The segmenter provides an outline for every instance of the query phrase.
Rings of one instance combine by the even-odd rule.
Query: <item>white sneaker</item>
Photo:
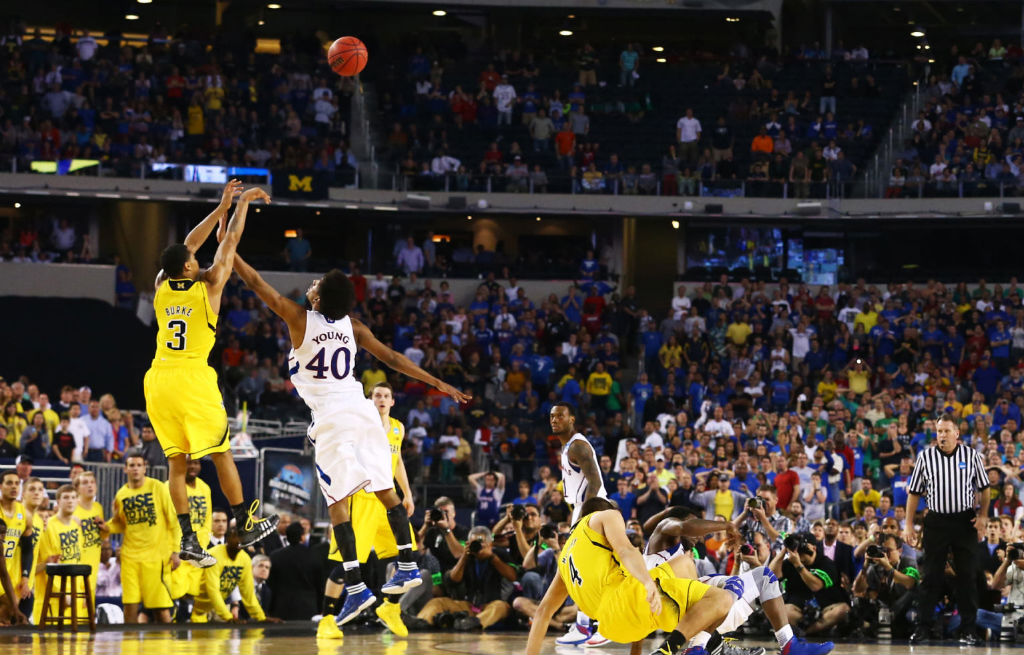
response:
[[[561,645],[581,645],[589,639],[591,638],[590,631],[574,623],[573,627],[564,635],[556,639],[556,644]]]
[[[603,637],[600,633],[598,628],[598,631],[595,631],[589,639],[585,643],[585,647],[600,647],[613,642],[607,638]]]

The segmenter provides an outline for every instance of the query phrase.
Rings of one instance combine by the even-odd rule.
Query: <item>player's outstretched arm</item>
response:
[[[219,306],[219,302],[214,303],[214,299],[219,300],[219,296],[231,273],[238,244],[245,226],[249,203],[260,198],[270,204],[270,196],[260,188],[254,187],[243,192],[239,198],[232,217],[222,235],[218,232],[219,245],[215,255],[213,264],[205,273],[204,279],[207,283],[211,297],[210,302],[215,308]]]
[[[472,396],[461,391],[437,378],[415,364],[404,355],[393,350],[379,341],[363,323],[353,317],[352,324],[357,344],[368,351],[382,363],[395,371],[421,381],[434,387],[461,403],[470,402]]]
[[[560,575],[555,575],[551,584],[539,604],[531,625],[525,655],[538,655],[550,622],[555,613],[562,605],[568,595],[568,591]]]
[[[294,346],[300,345],[305,333],[306,321],[306,314],[305,309],[293,301],[283,296],[263,279],[255,270],[236,253],[233,257],[234,269],[249,289],[253,291],[274,313],[286,322]]]
[[[203,245],[218,224],[224,220],[235,198],[242,193],[242,183],[236,179],[231,179],[223,189],[220,202],[214,210],[189,232],[185,239],[184,243],[193,254]]]

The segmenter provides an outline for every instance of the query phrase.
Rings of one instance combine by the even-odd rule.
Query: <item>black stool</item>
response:
[[[68,564],[50,563],[46,565],[47,583],[41,620],[41,627],[54,627],[58,630],[64,630],[66,622],[70,623],[71,632],[77,632],[82,621],[87,621],[90,632],[95,630],[95,614],[90,584],[91,566],[86,564]],[[85,600],[87,613],[86,617],[80,617],[78,610],[80,600]],[[58,600],[59,610],[54,617],[51,600]],[[58,578],[60,582],[59,591],[55,589]],[[70,604],[70,618],[66,615]],[[81,591],[78,583],[81,578]]]

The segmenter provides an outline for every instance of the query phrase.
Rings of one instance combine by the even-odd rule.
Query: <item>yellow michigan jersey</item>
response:
[[[6,535],[3,544],[6,567],[13,586],[17,586],[22,578],[21,556],[22,552],[19,543],[21,537],[28,530],[29,522],[28,513],[21,502],[15,500],[11,513],[3,511],[3,517],[7,525]],[[0,587],[0,596],[5,592]]]
[[[180,530],[169,492],[165,484],[147,476],[140,487],[135,490],[125,483],[117,492],[114,501],[114,519],[111,523],[111,532],[124,532],[121,554],[121,560],[162,561],[169,557],[172,549],[176,548],[181,537]]]
[[[387,519],[386,509],[375,494],[361,490],[349,497],[352,524],[356,537],[357,555],[360,562],[366,562],[371,550],[375,550],[379,559],[385,559],[399,555],[397,545]],[[401,447],[405,434],[404,424],[390,416],[386,434],[390,445],[392,478],[394,478],[401,458]],[[342,561],[332,530],[329,554],[329,560]],[[413,548],[415,549],[415,534],[410,524]]]
[[[620,643],[629,643],[640,640],[656,630],[672,631],[685,611],[704,596],[709,586],[695,580],[677,578],[667,562],[650,571],[651,576],[664,593],[676,602],[662,602],[662,612],[657,616],[651,613],[643,584],[629,573],[618,560],[611,546],[603,535],[589,526],[591,514],[580,519],[568,538],[558,560],[558,572],[572,598],[581,612],[600,622],[601,635]]]
[[[153,300],[158,329],[155,357],[144,381],[147,413],[166,455],[190,454],[197,458],[208,454],[226,451],[229,447],[226,415],[214,370],[208,366],[208,359],[216,336],[217,312],[210,304],[206,283],[202,280],[168,279],[161,283]]]
[[[251,617],[258,621],[265,621],[265,614],[256,597],[251,558],[244,550],[240,550],[232,561],[229,555],[226,544],[221,544],[208,551],[217,561],[216,565],[202,570],[204,581],[193,611],[193,618],[200,617],[213,610],[222,620],[228,621],[233,617],[225,602],[237,586],[242,599],[242,603]]]
[[[78,522],[73,516],[67,523],[60,520],[56,515],[48,520],[40,538],[37,549],[39,562],[46,562],[49,557],[56,556],[59,563],[66,564],[73,564],[82,562],[84,537]],[[35,572],[35,599],[33,605],[33,621],[35,625],[39,625],[44,605],[43,600],[47,582],[47,575],[45,570]],[[50,602],[55,605],[54,601]]]

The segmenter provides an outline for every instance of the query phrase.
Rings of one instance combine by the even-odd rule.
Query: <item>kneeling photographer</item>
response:
[[[1010,611],[1014,620],[1016,637],[1018,641],[1024,639],[1024,543],[1017,542],[1007,545],[1006,553],[994,574],[990,585],[991,589],[1001,591],[1004,587],[1009,587],[1009,592],[1002,609]]]
[[[459,560],[463,553],[463,545],[469,533],[467,528],[456,523],[455,504],[447,497],[442,496],[435,501],[433,507],[428,509],[425,514],[424,522],[417,535],[417,541],[436,557],[443,571],[450,571]]]
[[[834,562],[818,551],[814,536],[806,532],[785,536],[784,547],[770,562],[770,568],[777,577],[785,582],[784,599],[789,623],[802,626],[809,635],[826,631],[840,624],[850,612],[849,598],[840,583],[840,575]]]
[[[892,636],[896,638],[908,637],[913,627],[907,616],[915,598],[913,592],[921,577],[912,560],[902,555],[902,540],[896,534],[885,534],[878,539],[879,543],[868,545],[865,550],[865,565],[854,580],[855,609],[861,627],[866,627],[868,636],[876,636],[881,615],[887,612],[891,615]]]
[[[541,517],[540,508],[535,504],[522,504],[516,505],[510,504],[505,507],[504,515],[493,528],[494,540],[497,547],[507,548],[510,557],[509,562],[517,566],[522,566],[525,556],[531,547],[539,543],[541,526]]]

